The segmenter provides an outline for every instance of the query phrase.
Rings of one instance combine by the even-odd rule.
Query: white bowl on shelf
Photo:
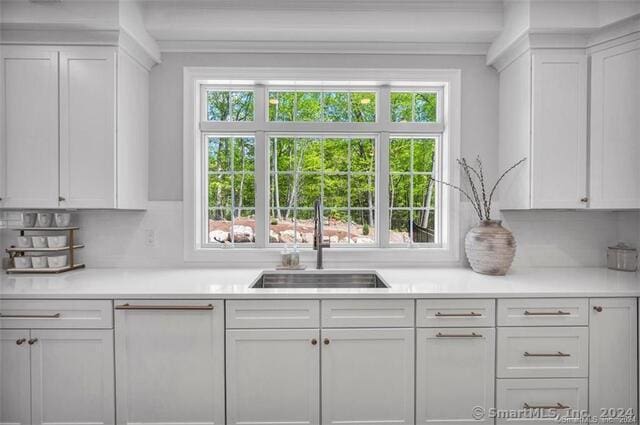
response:
[[[15,257],[14,260],[15,268],[18,269],[28,269],[32,267],[32,264],[31,257],[25,256],[23,257]]]
[[[49,256],[47,257],[48,263],[49,268],[61,268],[67,266],[68,255],[60,255],[58,256]]]
[[[58,236],[51,236],[47,237],[48,247],[51,248],[62,248],[67,246],[67,236],[65,235],[60,235]]]

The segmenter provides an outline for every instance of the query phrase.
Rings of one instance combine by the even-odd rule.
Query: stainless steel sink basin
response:
[[[287,272],[277,271],[273,272],[269,271],[263,272],[258,278],[250,287],[259,289],[276,288],[307,288],[311,289],[320,288],[389,288],[389,285],[380,278],[376,272],[366,271],[293,271]]]

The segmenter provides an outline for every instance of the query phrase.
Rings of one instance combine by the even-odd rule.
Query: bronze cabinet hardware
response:
[[[534,353],[524,352],[523,355],[525,357],[570,357],[571,355],[572,354],[563,353],[559,351],[556,353]]]
[[[473,332],[469,334],[444,334],[440,332],[436,333],[436,337],[441,338],[481,338],[484,337],[480,334]]]
[[[558,402],[556,405],[529,405],[526,401],[523,405],[524,410],[525,409],[569,409],[570,407]]]
[[[601,306],[594,306],[593,309],[597,312],[601,312],[603,311],[603,307]]]
[[[312,340],[311,338],[311,344],[315,346],[315,344],[316,346],[318,342],[317,339],[313,338]]]
[[[580,200],[580,202],[585,203],[587,203],[589,199],[587,198],[589,197],[582,197]]]
[[[28,344],[31,345],[35,344],[38,340],[38,338],[32,338],[28,340]]]
[[[60,318],[62,314],[58,313],[57,313],[49,315],[42,315],[32,314],[34,315],[29,314],[21,315],[12,315],[4,314],[0,313],[0,318],[53,318]]]
[[[478,317],[482,316],[482,314],[473,312],[467,313],[443,313],[437,312],[434,317]]]
[[[16,344],[18,345],[22,345],[25,341],[26,343],[26,339],[25,338],[21,338],[17,340],[16,339]]]
[[[527,310],[525,310],[524,315],[529,316],[562,316],[571,315],[571,313],[560,310],[559,310],[555,312],[531,312]]]
[[[323,342],[325,345],[329,345],[330,344],[330,340],[328,338],[324,338]]]
[[[59,202],[63,202],[66,201],[66,198],[62,196],[59,196],[58,198]]]
[[[203,305],[137,305],[126,303],[115,307],[116,310],[213,310],[214,308],[213,304]]]

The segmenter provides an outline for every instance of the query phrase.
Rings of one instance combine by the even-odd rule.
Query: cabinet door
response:
[[[414,424],[414,329],[401,328],[393,329],[373,329],[334,329],[322,331],[322,350],[321,354],[322,374],[322,416],[324,424],[365,423],[370,425],[395,424]]]
[[[640,144],[637,139],[640,132],[640,78],[640,41],[635,41],[592,54],[591,62],[591,79],[590,174],[590,205],[595,208],[640,208],[640,203]]]
[[[320,404],[319,389],[319,331],[315,329],[262,329],[258,330],[227,330],[227,424],[319,424],[319,408]]]
[[[29,330],[0,330],[0,425],[26,425],[31,423],[30,404],[30,367],[29,346],[27,342],[29,335]]]
[[[116,147],[116,129],[115,125],[116,103],[116,51],[110,47],[79,47],[61,50],[60,57],[60,185],[61,206],[71,208],[114,208],[116,204],[116,167],[115,163]]]
[[[587,59],[584,55],[535,54],[533,58],[532,77],[532,113],[531,186],[531,208],[583,208],[588,205],[583,200],[586,196],[587,178]]]
[[[116,383],[118,424],[163,424],[172,423],[205,425],[206,424],[224,424],[224,309],[222,301],[200,300],[117,301],[115,309]]]
[[[637,373],[638,354],[637,349],[637,302],[635,298],[605,298],[601,299],[591,299],[590,335],[589,406],[592,415],[600,415],[602,408],[607,412],[611,409],[633,409],[633,414],[637,415],[638,378]]]
[[[74,424],[113,424],[115,416],[114,387],[113,330],[31,330],[31,379],[32,425],[53,424],[57,425]]]
[[[494,406],[495,358],[495,328],[443,328],[439,329],[417,329],[416,400],[416,424],[439,423],[473,424],[490,423],[493,421],[487,417],[473,418],[474,407],[479,406],[486,413]]]
[[[54,48],[23,46],[3,46],[1,56],[1,77],[2,121],[0,125],[0,160],[4,166],[0,166],[0,195],[3,207],[28,208],[49,208],[58,206],[58,53]]]

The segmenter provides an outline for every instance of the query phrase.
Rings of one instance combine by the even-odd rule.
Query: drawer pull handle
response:
[[[25,341],[26,343],[26,339],[25,338],[21,338],[17,340],[16,343],[18,345],[22,345]]]
[[[564,316],[571,315],[571,313],[560,310],[559,310],[555,312],[531,312],[527,310],[525,310],[524,315],[527,316]]]
[[[0,313],[0,318],[20,318],[24,319],[37,318],[60,318],[62,314],[58,313],[57,313],[49,315],[32,315],[28,314],[24,315],[12,315],[4,314]]]
[[[318,342],[317,339],[313,338],[312,340],[311,338],[311,344],[315,346],[315,344],[316,346]]]
[[[214,306],[212,304],[204,305],[135,305],[126,303],[115,307],[116,310],[193,310],[213,310]]]
[[[330,343],[330,342],[329,338],[324,338],[323,342],[325,345],[329,345]]]
[[[563,353],[559,351],[556,353],[534,353],[524,352],[523,356],[526,357],[570,357],[571,355],[572,354]]]
[[[28,344],[31,345],[35,344],[38,340],[38,338],[33,338],[28,340]]]
[[[593,309],[597,312],[601,312],[603,311],[603,307],[601,306],[594,306]]]
[[[434,317],[481,317],[482,315],[483,314],[473,312],[467,313],[445,313],[437,312]]]
[[[481,338],[484,337],[480,334],[473,332],[469,334],[444,334],[440,332],[436,333],[436,337],[441,338]]]
[[[556,405],[529,405],[529,404],[525,402],[523,406],[524,409],[569,409],[570,407],[558,402]]]

